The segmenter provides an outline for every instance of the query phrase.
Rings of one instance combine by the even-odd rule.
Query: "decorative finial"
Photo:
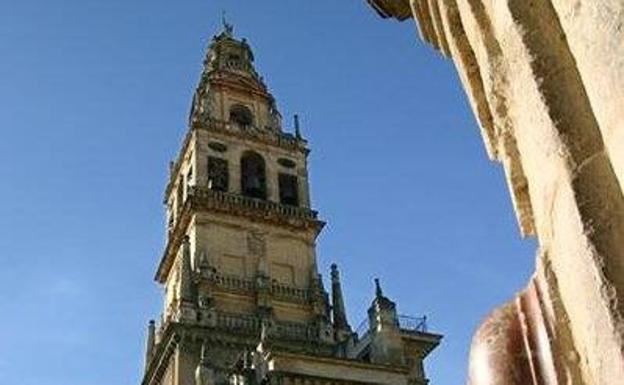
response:
[[[191,253],[190,239],[188,235],[185,235],[182,243],[182,259],[179,270],[179,282],[180,299],[183,303],[194,304],[196,303],[196,295],[195,284],[192,276]]]
[[[270,328],[269,322],[266,318],[261,321],[260,341],[260,342],[263,346],[267,343],[269,335],[269,326]]]
[[[199,252],[198,262],[196,262],[196,267],[195,265],[196,270],[201,271],[210,268],[210,262],[207,255],[206,251],[203,249]]]
[[[379,278],[375,278],[374,280],[376,288],[376,297],[381,298],[379,297],[383,297],[382,287],[381,289],[381,287]]]
[[[210,363],[208,357],[207,345],[205,341],[202,342],[201,351],[200,361],[197,366],[195,373],[195,385],[215,385],[215,374],[211,364]]]
[[[247,370],[252,369],[253,365],[253,359],[252,352],[247,348],[245,348],[243,355],[243,368]]]
[[[295,135],[297,139],[301,139],[302,138],[300,130],[299,114],[295,114],[294,117]]]
[[[228,23],[226,17],[226,12],[224,9],[222,12],[222,23],[224,30],[225,34],[230,37],[234,36],[233,35],[233,25]]]
[[[345,306],[341,288],[340,277],[337,265],[333,262],[331,265],[332,299],[332,310],[333,322],[336,329],[340,331],[351,331],[350,326],[347,319]]]
[[[147,336],[145,356],[145,368],[147,369],[150,363],[153,354],[155,343],[155,320],[150,320],[148,324]]]
[[[207,363],[208,359],[207,349],[206,342],[203,342],[201,346],[201,350],[200,357],[201,363],[203,364]]]

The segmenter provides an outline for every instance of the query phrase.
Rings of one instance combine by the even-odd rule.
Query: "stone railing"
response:
[[[307,324],[281,321],[282,322],[275,322],[273,329],[270,333],[278,337],[288,339],[303,340],[312,339],[315,335],[315,331],[313,327]]]
[[[232,275],[228,275],[216,273],[216,274],[211,275],[209,279],[216,285],[228,291],[239,292],[252,292],[256,291],[258,287],[255,280]],[[269,286],[269,291],[273,298],[284,301],[305,302],[310,299],[310,295],[309,290],[292,286],[281,284],[274,280]]]
[[[271,285],[271,293],[275,298],[287,300],[306,301],[310,298],[309,290],[298,288],[292,286],[284,285],[274,281]]]
[[[276,145],[281,147],[292,148],[300,148],[305,150],[305,141],[288,133],[282,132],[280,128],[267,127],[263,128],[252,125],[241,126],[235,123],[216,119],[212,119],[198,127],[199,128],[211,131],[229,133],[244,138],[248,138],[258,140]]]
[[[216,324],[217,328],[234,331],[246,333],[250,334],[259,331],[261,327],[261,320],[257,317],[251,315],[247,315],[223,313],[217,313],[217,320]]]
[[[215,284],[226,289],[234,291],[254,291],[256,286],[254,281],[233,275],[229,275],[215,274],[212,279]]]
[[[216,326],[217,328],[244,334],[259,334],[261,330],[262,321],[259,317],[252,315],[247,315],[228,313],[217,313],[217,319]],[[269,329],[269,336],[279,338],[297,340],[304,340],[313,339],[315,335],[315,330],[313,326],[305,323],[301,323],[281,321],[274,321]]]
[[[265,218],[270,217],[289,218],[307,221],[317,221],[318,215],[316,211],[307,208],[285,205],[274,202],[248,197],[241,195],[213,190],[206,187],[196,186],[189,187],[188,195],[190,199],[195,199],[199,203],[213,209],[226,211],[230,212],[235,211],[242,211],[252,213]]]

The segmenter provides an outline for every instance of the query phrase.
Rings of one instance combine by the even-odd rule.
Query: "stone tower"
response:
[[[167,243],[154,278],[164,287],[164,308],[159,324],[149,321],[143,385],[203,385],[233,383],[330,383],[426,384],[422,361],[439,342],[442,336],[426,332],[424,320],[397,316],[395,304],[382,294],[379,285],[366,322],[355,332],[348,322],[337,265],[331,267],[332,305],[317,266],[315,242],[324,224],[310,207],[307,162],[308,149],[295,118],[295,134],[285,133],[275,100],[254,68],[254,54],[245,39],[235,39],[232,26],[225,24],[223,31],[212,39],[208,49],[199,83],[194,95],[189,118],[189,128],[176,161],[171,164],[169,180],[165,192],[167,219]]]

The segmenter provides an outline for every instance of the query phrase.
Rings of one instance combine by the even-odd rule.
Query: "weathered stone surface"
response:
[[[427,332],[425,318],[400,317],[393,302],[378,293],[368,313],[370,320],[355,332],[349,324],[337,267],[332,265],[332,301],[324,288],[316,257],[316,240],[324,224],[310,205],[307,163],[308,149],[296,117],[294,134],[284,133],[274,99],[253,65],[253,54],[247,42],[234,38],[232,26],[225,24],[225,29],[210,44],[190,114],[189,129],[178,157],[172,164],[164,202],[167,207],[167,242],[155,279],[164,286],[164,308],[158,327],[152,322],[148,327],[143,385],[227,385],[293,384],[354,385],[359,384],[426,385],[423,359],[440,343],[442,336]]]
[[[489,316],[476,336],[471,361],[471,384],[621,384],[624,378],[624,203],[622,191],[624,173],[624,2],[617,0],[577,1],[477,0],[398,0],[393,3],[410,4],[423,39],[453,59],[481,128],[489,155],[503,164],[522,235],[536,235],[540,246],[538,266],[547,266],[548,274],[538,271],[530,286],[512,302]],[[388,7],[384,1],[373,1],[382,16],[403,18],[393,12],[401,6]],[[491,340],[491,330],[500,330],[495,339]],[[544,299],[537,300],[539,292],[544,293]]]

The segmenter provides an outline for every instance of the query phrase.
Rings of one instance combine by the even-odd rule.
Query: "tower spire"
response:
[[[379,278],[375,278],[374,280],[375,284],[375,293],[377,298],[379,298],[383,297],[383,292],[381,287]]]
[[[261,128],[269,128],[275,132],[281,132],[281,116],[275,105],[275,99],[270,93],[262,78],[257,72],[254,65],[254,55],[250,46],[245,38],[239,39],[235,38],[233,24],[228,21],[224,11],[221,18],[222,30],[211,39],[204,60],[204,67],[194,94],[189,116],[189,123],[192,127],[197,126],[210,126],[217,122],[226,122],[230,120],[231,111],[220,108],[223,96],[237,89],[243,84],[247,92],[251,92],[255,95],[261,95],[261,101],[266,105],[265,116],[254,116],[252,110],[241,112],[241,106],[249,106],[249,100],[245,103],[234,103],[239,112],[232,115],[236,117],[243,117],[243,126],[255,125]],[[228,101],[225,105],[231,107]]]
[[[300,129],[300,125],[299,116],[298,114],[295,114],[294,117],[295,135],[297,139],[301,139],[302,137]]]
[[[332,298],[333,311],[333,315],[334,327],[338,330],[351,330],[347,320],[345,307],[342,292],[339,273],[338,269],[335,263],[331,265]]]
[[[155,320],[150,320],[148,324],[147,338],[146,342],[145,361],[145,370],[147,370],[153,353],[155,342]]]

